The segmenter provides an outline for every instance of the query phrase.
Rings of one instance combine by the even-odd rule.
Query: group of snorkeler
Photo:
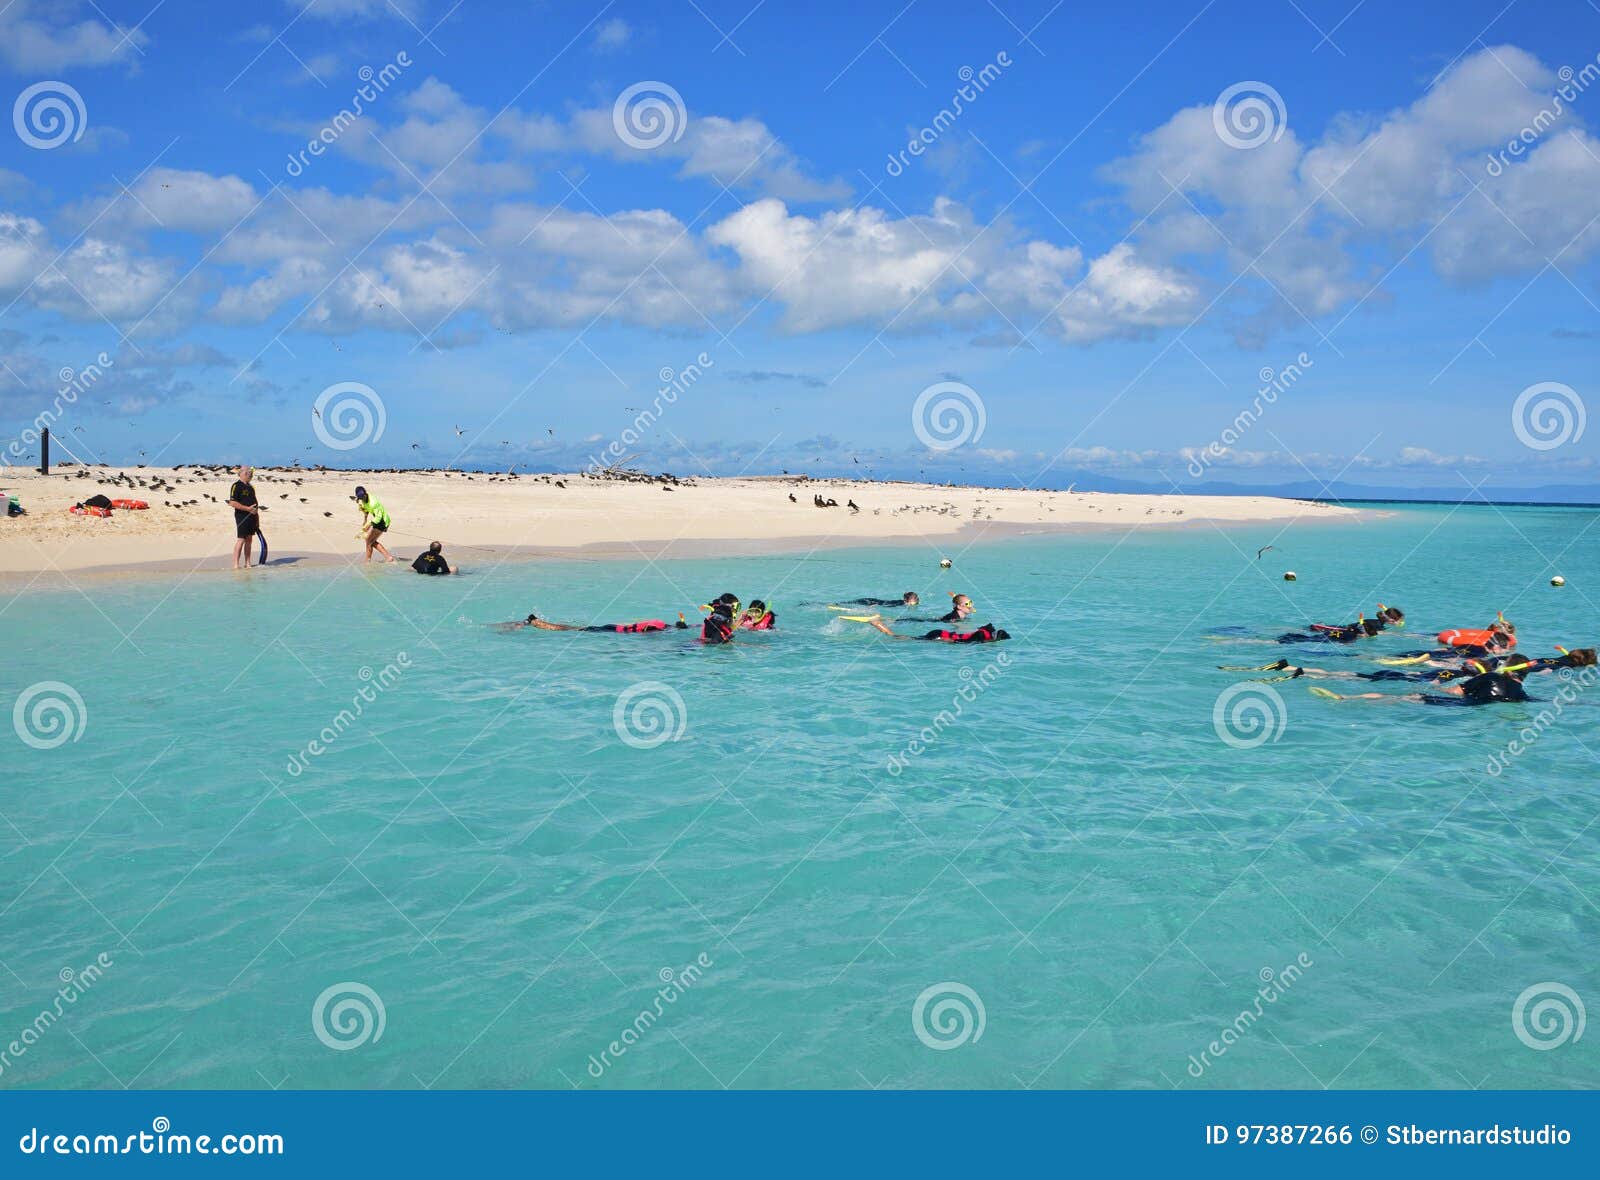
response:
[[[1417,686],[1417,690],[1401,694],[1378,692],[1340,694],[1313,685],[1312,693],[1333,700],[1407,701],[1432,705],[1476,705],[1530,700],[1523,683],[1530,676],[1596,666],[1597,654],[1594,648],[1570,649],[1557,646],[1555,657],[1529,657],[1518,653],[1516,627],[1500,613],[1490,626],[1481,630],[1440,632],[1440,646],[1403,652],[1377,659],[1383,668],[1366,671],[1319,668],[1280,659],[1264,666],[1220,666],[1222,670],[1272,672],[1266,681],[1306,678],[1395,682]],[[1313,624],[1306,632],[1288,632],[1270,641],[1282,644],[1320,642],[1349,644],[1404,625],[1405,617],[1401,609],[1380,604],[1375,617],[1346,625]]]
[[[895,622],[932,622],[946,625],[918,635],[894,631],[878,613],[862,615],[841,614],[843,620],[864,623],[893,639],[956,643],[984,643],[1010,639],[1009,633],[988,623],[968,631],[954,627],[971,617],[976,608],[968,594],[951,593],[951,610],[938,617],[905,616]],[[777,615],[761,598],[744,605],[736,595],[727,592],[700,607],[705,616],[700,625],[699,642],[714,645],[731,643],[739,631],[773,631],[777,625]],[[521,621],[498,624],[499,629],[508,631],[525,629],[620,634],[638,634],[693,630],[681,612],[674,623],[651,619],[593,625],[551,622],[532,612]],[[897,607],[910,610],[921,605],[916,592],[907,592],[897,599],[862,598],[827,604],[831,610],[844,610],[854,607]]]

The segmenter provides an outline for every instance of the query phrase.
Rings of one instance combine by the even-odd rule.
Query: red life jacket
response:
[[[668,630],[668,625],[660,620],[645,620],[627,624],[617,624],[614,629],[617,633],[647,633]]]
[[[744,629],[757,630],[771,630],[775,625],[775,614],[769,610],[759,619],[753,622],[748,622],[743,624]]]
[[[959,643],[988,642],[994,640],[994,635],[992,626],[986,625],[974,631],[962,633],[948,630],[942,630],[938,632],[938,637],[941,641]]]

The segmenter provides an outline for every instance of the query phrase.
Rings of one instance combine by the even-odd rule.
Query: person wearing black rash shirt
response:
[[[434,575],[450,575],[458,572],[456,568],[449,565],[442,555],[442,543],[434,540],[430,545],[428,551],[418,556],[412,563],[413,570],[419,574]]]
[[[1377,635],[1389,625],[1401,626],[1404,622],[1404,613],[1397,608],[1387,607],[1380,604],[1376,617],[1372,619],[1361,618],[1356,623],[1345,625],[1312,624],[1309,633],[1297,632],[1286,633],[1276,638],[1277,643],[1323,642],[1348,643]]]
[[[951,593],[952,609],[944,615],[935,617],[903,617],[898,621],[907,622],[931,622],[952,623],[963,622],[975,613],[975,606],[968,595],[956,593]]]
[[[1520,675],[1506,672],[1484,672],[1470,677],[1459,684],[1445,685],[1444,695],[1434,692],[1393,695],[1374,692],[1344,696],[1313,686],[1311,692],[1328,699],[1345,700],[1407,701],[1436,706],[1474,706],[1490,704],[1523,702],[1531,700],[1522,687]]]
[[[915,608],[921,604],[919,595],[915,592],[906,592],[898,599],[890,599],[866,597],[849,600],[844,600],[836,605],[855,606],[892,607]]]

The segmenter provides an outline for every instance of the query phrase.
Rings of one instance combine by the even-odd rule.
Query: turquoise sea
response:
[[[1600,1080],[1600,1036],[1576,1037],[1582,1002],[1600,999],[1599,692],[1547,676],[1528,681],[1535,703],[1475,709],[1323,701],[1299,681],[1240,688],[1216,719],[1218,697],[1247,676],[1214,668],[1278,658],[1351,668],[1505,609],[1530,653],[1600,643],[1600,514],[1585,508],[1406,507],[1361,523],[1036,537],[954,548],[951,572],[926,545],[714,560],[466,562],[460,579],[419,579],[400,566],[80,581],[80,590],[0,594],[4,771],[0,784],[0,1087],[1583,1087]],[[931,604],[960,589],[1015,640],[989,648],[894,642],[802,603],[914,588]],[[589,622],[671,616],[726,590],[774,603],[781,628],[711,651],[678,637],[496,632],[485,624],[527,614]],[[1407,610],[1410,634],[1320,651],[1239,642],[1318,621],[1347,621],[1382,600]]]

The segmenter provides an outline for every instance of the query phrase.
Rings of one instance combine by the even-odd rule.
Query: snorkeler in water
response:
[[[1512,703],[1532,700],[1523,689],[1520,675],[1508,672],[1497,671],[1479,673],[1457,684],[1444,686],[1443,693],[1424,692],[1395,695],[1375,692],[1349,695],[1342,695],[1314,686],[1310,687],[1313,693],[1326,699],[1345,701],[1353,700],[1404,701],[1440,706],[1475,706],[1496,703]]]
[[[922,604],[919,595],[913,591],[907,591],[899,599],[864,597],[851,600],[844,600],[834,605],[853,606],[888,607],[914,608]]]
[[[524,621],[496,624],[497,629],[510,631],[528,628],[550,631],[576,631],[592,633],[638,634],[689,629],[683,615],[679,613],[676,624],[671,624],[655,619],[623,623],[596,625],[562,624],[541,619],[531,612]]]
[[[843,616],[847,619],[866,623],[882,633],[894,639],[954,643],[987,643],[1011,639],[1008,632],[986,623],[970,633],[944,629],[935,629],[920,635],[908,635],[895,632],[884,623],[879,615],[867,616]]]
[[[1365,680],[1371,682],[1398,681],[1415,683],[1442,684],[1471,677],[1490,670],[1473,660],[1461,667],[1424,667],[1420,665],[1410,669],[1388,668],[1367,672],[1329,669],[1291,664],[1286,658],[1259,666],[1221,665],[1218,670],[1233,672],[1255,671],[1260,672],[1276,672],[1280,675],[1255,678],[1258,682],[1268,683],[1299,678]]]
[[[975,613],[975,606],[968,595],[951,591],[952,609],[943,615],[935,617],[902,617],[899,622],[930,622],[953,623],[965,621]]]
[[[1275,641],[1280,644],[1310,642],[1350,643],[1362,638],[1368,638],[1376,635],[1390,626],[1403,626],[1405,618],[1403,611],[1380,603],[1376,616],[1372,619],[1361,617],[1355,623],[1342,625],[1312,624],[1307,632],[1290,632],[1278,636]]]
[[[709,612],[702,624],[701,643],[715,645],[731,643],[741,615],[741,605],[737,597],[728,592],[702,608]]]
[[[772,630],[776,625],[776,615],[761,599],[754,599],[739,617],[738,629],[763,631]]]

